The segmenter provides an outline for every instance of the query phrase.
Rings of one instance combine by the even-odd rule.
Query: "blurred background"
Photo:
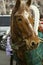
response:
[[[7,15],[6,14],[8,15],[11,14],[12,9],[16,2],[16,0],[0,0],[0,15],[5,15],[3,14]],[[39,9],[41,14],[43,15],[43,0],[32,0],[32,4],[36,5]],[[23,0],[25,1],[27,0]]]
[[[6,35],[7,30],[10,28],[10,18],[12,10],[16,3],[16,0],[0,0],[0,50],[3,50],[5,51],[6,47],[6,38],[4,41],[3,36]],[[43,0],[32,0],[32,3],[30,4],[33,4],[39,8],[40,14],[40,21],[42,21],[43,23]],[[1,55],[0,53],[0,65],[4,65],[2,64],[6,65],[6,64],[9,65],[9,61],[9,57],[7,57],[5,52],[2,51],[0,51]],[[3,63],[1,62],[3,58],[3,61],[4,59]],[[25,1],[27,0],[22,0]],[[42,26],[43,28],[43,25],[41,25]],[[6,59],[6,63],[5,61]],[[7,64],[7,63],[8,63],[8,64]]]

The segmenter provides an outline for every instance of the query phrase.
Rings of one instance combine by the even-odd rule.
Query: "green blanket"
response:
[[[27,50],[24,55],[25,57],[25,59],[27,63],[27,65],[43,65],[43,43],[39,43],[38,47],[35,49],[31,51]],[[39,32],[39,37],[43,38],[43,33]],[[17,63],[17,65],[19,65],[21,64],[18,64],[19,60],[16,56],[15,56]]]
[[[43,42],[41,43],[39,43],[38,47],[35,49],[31,51],[26,51],[25,54],[25,58],[27,62],[27,65],[43,65]],[[43,33],[39,32],[39,37],[43,38]]]

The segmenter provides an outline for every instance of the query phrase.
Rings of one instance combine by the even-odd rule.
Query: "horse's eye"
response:
[[[18,18],[18,21],[21,22],[22,20],[22,18]]]

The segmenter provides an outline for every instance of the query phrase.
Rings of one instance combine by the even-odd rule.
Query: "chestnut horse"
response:
[[[24,53],[27,49],[31,50],[37,47],[39,42],[40,41],[38,37],[34,31],[34,20],[32,16],[30,8],[31,0],[29,0],[25,3],[24,4],[21,0],[17,0],[16,4],[12,11],[11,18],[11,34],[12,46],[13,50],[15,50],[18,57],[21,61],[21,65],[27,65],[25,60],[24,57]]]

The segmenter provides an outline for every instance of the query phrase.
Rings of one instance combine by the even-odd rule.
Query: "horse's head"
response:
[[[39,43],[39,39],[35,32],[34,32],[34,26],[33,23],[34,23],[34,21],[32,17],[31,10],[30,9],[31,0],[28,0],[26,3],[23,3],[21,0],[17,0],[15,7],[13,8],[13,11],[12,11],[12,16],[11,16],[11,36],[12,36],[12,39],[14,43],[16,41],[16,42],[19,41],[19,39],[22,39],[27,42],[25,43],[27,47],[27,48],[31,48],[31,49],[37,47],[38,43]],[[18,38],[20,38],[18,39]],[[21,43],[20,43],[21,44]]]

